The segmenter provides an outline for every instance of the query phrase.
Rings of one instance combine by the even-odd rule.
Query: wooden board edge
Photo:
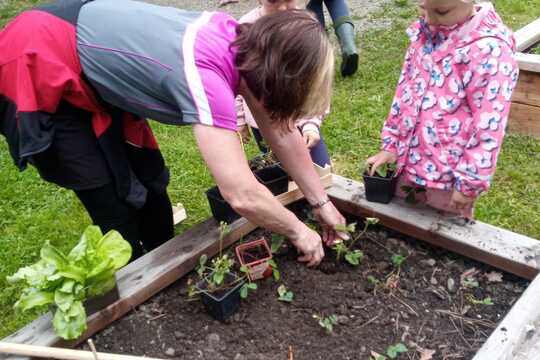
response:
[[[517,51],[524,51],[532,46],[536,43],[540,41],[540,18],[528,24],[515,32],[514,34],[516,42]]]
[[[445,224],[440,216],[433,216],[432,224],[423,228],[416,223],[403,221],[404,216],[390,216],[384,212],[385,206],[394,206],[391,204],[383,206],[379,204],[368,203],[363,196],[359,196],[357,201],[352,201],[344,196],[340,196],[339,192],[330,191],[329,195],[338,209],[357,216],[368,217],[376,217],[380,219],[381,224],[405,234],[476,260],[530,280],[536,276],[540,269],[540,241],[505,230],[504,231],[510,238],[513,234],[526,244],[520,251],[530,251],[533,261],[518,261],[513,259],[503,251],[498,251],[489,247],[478,245],[484,243],[484,239],[478,238],[476,244],[463,241],[457,241],[439,228]],[[353,187],[355,191],[363,194],[363,184],[336,175],[333,182],[339,186],[346,183]],[[477,221],[475,227],[497,228]],[[415,208],[407,208],[408,215],[415,214]],[[375,210],[379,208],[384,210]]]
[[[540,332],[540,306],[537,305],[540,298],[540,274],[533,281],[499,324],[476,354],[473,360],[491,360],[495,359],[506,360],[515,360],[522,355],[519,353],[526,350],[524,349],[534,344],[530,343],[535,339],[529,334],[533,331]],[[524,360],[525,358],[519,358]],[[532,360],[532,358],[527,359]]]
[[[520,70],[523,70],[538,73],[540,72],[540,55],[532,54],[521,53],[517,53],[516,55],[516,59],[518,63]]]

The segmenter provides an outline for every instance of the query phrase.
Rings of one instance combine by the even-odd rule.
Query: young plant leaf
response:
[[[377,218],[371,217],[367,217],[365,220],[366,224],[371,225],[375,225],[375,224],[379,223],[379,219]]]
[[[279,296],[278,299],[279,301],[288,302],[292,302],[294,298],[294,296],[293,292],[289,290],[283,284],[279,286],[277,290]]]
[[[271,251],[273,254],[277,252],[282,246],[284,242],[285,238],[284,236],[277,234],[272,234],[271,243]]]
[[[407,258],[400,254],[394,254],[393,256],[392,254],[391,260],[395,268],[400,268],[403,263],[406,259]]]
[[[388,357],[391,359],[395,359],[401,353],[405,353],[409,350],[407,348],[404,344],[400,343],[397,343],[399,344],[393,345],[388,347],[387,352]]]
[[[363,257],[363,252],[359,250],[355,250],[353,251],[349,251],[345,256],[346,261],[350,263],[350,264],[354,266],[358,266],[360,262]]]

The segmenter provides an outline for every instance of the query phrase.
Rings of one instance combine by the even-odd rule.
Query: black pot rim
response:
[[[200,285],[208,282],[207,281],[206,279],[203,279],[196,283],[195,287],[202,293],[211,298],[215,301],[220,302],[234,292],[245,283],[245,279],[242,279],[238,282],[236,286],[232,287],[225,293],[222,296],[218,297],[214,296],[213,293],[210,292],[205,289]],[[240,277],[238,275],[231,273],[227,273],[230,275],[234,277],[236,282],[236,280]]]

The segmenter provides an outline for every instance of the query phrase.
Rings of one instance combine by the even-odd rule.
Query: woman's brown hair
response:
[[[236,64],[242,77],[253,94],[265,107],[273,121],[286,125],[301,117],[323,115],[329,106],[332,86],[334,60],[332,47],[326,34],[318,21],[306,10],[286,10],[262,17],[252,24],[240,24],[237,31],[238,36],[233,45],[237,47]]]

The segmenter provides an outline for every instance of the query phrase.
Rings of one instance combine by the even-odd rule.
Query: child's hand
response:
[[[366,160],[366,163],[369,167],[369,176],[373,176],[377,168],[382,165],[388,163],[394,163],[397,161],[397,157],[394,153],[386,151],[382,151],[377,154],[371,157]]]
[[[320,139],[320,135],[317,131],[311,130],[307,130],[302,133],[302,135],[308,149],[310,149],[314,147],[319,143]]]
[[[467,218],[472,218],[472,212],[473,206],[476,200],[476,197],[469,197],[454,189],[451,199],[450,203],[450,207],[455,209],[461,213],[461,215]]]
[[[243,143],[249,143],[251,134],[250,136],[249,126],[247,124],[239,126],[237,131]]]

